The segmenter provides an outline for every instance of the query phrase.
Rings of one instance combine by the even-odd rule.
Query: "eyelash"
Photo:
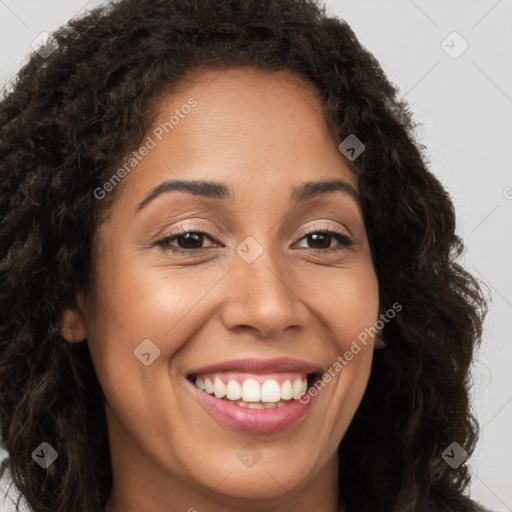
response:
[[[165,251],[170,251],[174,253],[185,253],[197,255],[205,253],[213,249],[213,247],[196,249],[189,249],[175,248],[170,246],[169,243],[180,236],[193,233],[203,235],[210,239],[210,241],[215,241],[214,237],[209,233],[201,230],[183,229],[170,233],[162,239],[157,241],[155,245],[159,246]],[[305,248],[306,251],[313,252],[317,252],[317,251],[330,253],[331,252],[346,249],[351,247],[356,244],[352,239],[343,233],[332,229],[315,229],[303,235],[299,240],[302,240],[310,235],[319,233],[331,235],[340,243],[341,247],[337,247],[325,249]]]

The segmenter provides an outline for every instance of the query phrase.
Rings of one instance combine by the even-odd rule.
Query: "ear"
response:
[[[83,300],[80,295],[77,299],[78,305],[64,309],[61,316],[60,327],[61,336],[67,341],[73,343],[83,342],[87,337],[86,327],[84,317],[82,305],[83,305]]]
[[[374,348],[375,349],[380,349],[384,348],[388,345],[387,344],[382,338],[382,331],[379,331],[375,337]],[[380,320],[384,314],[385,316],[385,311],[380,306],[379,309],[379,318]]]
[[[377,335],[375,338],[374,349],[378,349],[385,348],[387,345],[387,343],[382,339],[380,335]]]

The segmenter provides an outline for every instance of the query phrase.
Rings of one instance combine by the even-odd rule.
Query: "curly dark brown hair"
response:
[[[464,245],[455,232],[455,214],[450,196],[427,167],[424,148],[415,140],[412,114],[373,56],[359,42],[347,23],[326,13],[325,7],[313,0],[122,0],[70,21],[52,34],[58,46],[47,59],[34,52],[0,100],[0,412],[2,444],[10,456],[2,463],[1,473],[8,469],[17,488],[35,512],[87,512],[103,510],[112,486],[111,464],[102,391],[86,343],[68,343],[60,336],[59,319],[64,308],[74,304],[77,293],[89,290],[93,284],[95,233],[116,192],[99,202],[93,192],[110,178],[128,152],[139,146],[150,123],[151,104],[158,94],[171,88],[188,71],[204,67],[219,69],[247,65],[265,71],[291,70],[316,87],[323,100],[326,117],[340,139],[352,133],[364,142],[366,150],[348,166],[358,174],[365,222],[379,284],[381,307],[387,310],[396,301],[404,307],[382,330],[388,348],[376,351],[365,395],[339,447],[339,482],[351,482],[340,490],[342,504],[348,512],[474,512],[482,509],[464,493],[471,477],[465,463],[454,469],[442,459],[442,451],[456,440],[471,456],[480,431],[469,398],[471,364],[475,347],[480,343],[487,303],[478,282],[457,262]],[[42,471],[30,456],[42,439],[57,449],[60,463]]]

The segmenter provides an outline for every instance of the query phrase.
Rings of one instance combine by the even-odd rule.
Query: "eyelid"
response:
[[[185,223],[181,224],[176,227],[170,227],[166,229],[162,235],[159,235],[159,238],[167,238],[175,236],[179,236],[180,234],[192,232],[200,232],[205,234],[212,238],[218,238],[221,236],[218,230],[207,227],[198,223],[193,222],[189,221],[185,221]],[[201,218],[196,220],[202,220]]]
[[[169,241],[188,233],[196,233],[201,235],[217,246],[223,243],[218,241],[218,237],[206,229],[199,227],[185,224],[168,233],[158,240],[155,245],[159,246],[165,251],[169,251],[175,253],[188,254],[191,256],[206,253],[216,247],[208,247],[193,249],[188,249],[176,248],[169,245]],[[299,243],[309,235],[317,233],[327,233],[336,238],[338,243],[339,247],[323,249],[315,249],[303,248],[304,250],[312,252],[328,253],[349,248],[357,244],[357,243],[351,235],[346,233],[342,228],[329,225],[310,226],[307,230],[302,230],[302,233],[296,237],[294,244]]]
[[[324,224],[322,225],[314,225],[302,231],[301,232],[300,239],[310,234],[318,232],[327,231],[333,231],[352,240],[353,238],[349,231],[346,229],[339,228],[338,226]]]
[[[153,245],[161,247],[164,251],[168,251],[176,253],[187,253],[192,255],[208,251],[215,247],[210,247],[195,249],[186,249],[170,247],[167,242],[171,239],[175,239],[178,237],[188,233],[199,233],[214,244],[223,244],[217,241],[219,237],[211,232],[212,230],[197,226],[185,224],[173,229],[172,229],[158,238],[156,242]]]
[[[200,232],[217,241],[218,235],[212,233],[212,230],[195,225],[187,224],[183,224],[176,228],[170,230],[168,234],[163,235],[161,238],[166,238],[175,237],[188,232]],[[353,238],[347,228],[343,229],[332,225],[322,224],[320,225],[314,225],[300,231],[298,238],[300,239],[313,233],[324,231],[333,231],[352,240]]]

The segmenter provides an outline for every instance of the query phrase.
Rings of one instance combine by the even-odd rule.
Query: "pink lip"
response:
[[[192,387],[195,394],[211,415],[218,421],[238,430],[255,433],[272,433],[284,430],[295,424],[308,412],[312,399],[305,403],[295,400],[282,407],[263,409],[251,409],[238,406],[233,402],[217,398],[197,388],[190,380],[186,379],[187,384]],[[192,369],[187,372],[187,376],[219,372],[235,371],[256,374],[262,374],[276,372],[301,372],[307,375],[314,373],[322,373],[322,368],[316,364],[296,359],[285,357],[265,360],[252,358],[245,358],[222,362]]]
[[[266,360],[251,358],[247,358],[228,361],[217,363],[202,367],[190,370],[187,375],[195,374],[193,375],[208,373],[227,371],[237,371],[251,373],[290,372],[301,371],[307,374],[316,373],[320,373],[324,370],[316,364],[292,358],[284,357]]]
[[[313,399],[305,404],[298,400],[294,400],[287,405],[278,408],[258,409],[251,409],[242,407],[237,405],[233,402],[217,398],[197,388],[193,383],[186,379],[187,384],[192,387],[195,394],[206,409],[216,420],[232,428],[242,431],[254,433],[265,433],[267,434],[279,432],[288,428],[297,423],[308,411]]]

